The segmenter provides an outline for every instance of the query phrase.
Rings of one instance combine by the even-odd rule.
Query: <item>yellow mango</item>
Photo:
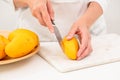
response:
[[[30,37],[34,38],[35,42],[34,40],[35,44],[38,44],[39,41],[37,40],[39,40],[37,34],[29,30],[21,28],[20,28],[18,29],[17,29],[11,32],[8,37],[9,40],[12,40],[13,38],[22,34],[26,34],[32,36]]]
[[[13,31],[9,34],[8,38],[10,41],[10,43],[5,47],[5,51],[8,56],[12,58],[15,58],[24,56],[28,54],[39,44],[39,40],[37,34],[36,34],[33,32],[29,30],[23,29],[17,29]]]
[[[5,47],[9,42],[9,40],[3,36],[1,34],[0,36],[0,59],[2,59],[6,56],[5,51]]]
[[[66,56],[70,59],[75,60],[77,57],[77,53],[79,48],[79,44],[76,38],[74,36],[71,40],[67,40],[66,37],[64,37],[61,43],[63,49]]]

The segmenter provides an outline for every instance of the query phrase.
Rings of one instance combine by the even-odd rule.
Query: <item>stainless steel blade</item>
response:
[[[61,36],[59,31],[54,22],[53,20],[52,23],[54,28],[54,32],[56,37],[58,41],[60,46],[61,46],[62,37]]]

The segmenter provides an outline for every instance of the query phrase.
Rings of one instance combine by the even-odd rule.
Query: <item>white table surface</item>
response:
[[[76,80],[74,79],[79,80],[120,80],[120,62],[117,62],[104,65],[88,68],[84,69],[71,72],[65,73],[61,73],[59,72],[50,65],[45,61],[38,55],[37,54],[28,59],[14,63],[6,65],[4,65],[0,66],[0,80]]]

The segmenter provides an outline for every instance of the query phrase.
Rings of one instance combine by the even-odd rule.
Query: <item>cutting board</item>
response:
[[[40,51],[38,54],[44,59],[51,65],[56,69],[61,72],[67,72],[86,68],[100,65],[109,63],[113,62],[120,61],[120,36],[116,34],[105,34],[107,35],[95,36],[97,37],[93,36],[92,39],[93,52],[90,55],[82,60],[79,61],[73,60],[68,59],[64,53],[62,51],[58,43],[59,42],[41,42],[41,46]]]

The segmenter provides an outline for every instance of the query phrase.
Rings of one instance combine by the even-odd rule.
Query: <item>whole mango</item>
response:
[[[6,46],[9,42],[9,40],[3,36],[1,34],[0,37],[0,59],[2,59],[6,56],[5,52],[5,48]]]
[[[38,46],[39,42],[39,40],[37,34],[29,30],[25,29],[17,29],[13,31],[9,34],[8,38],[10,41],[10,43],[5,47],[5,51],[8,56],[12,58],[16,58],[24,56],[28,54],[37,46]]]

